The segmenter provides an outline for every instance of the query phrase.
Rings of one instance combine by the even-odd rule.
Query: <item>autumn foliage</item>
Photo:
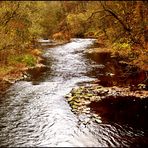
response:
[[[147,22],[148,11],[147,9],[148,5],[147,1],[41,1],[43,2],[35,1],[26,1],[22,2],[18,1],[1,1],[0,4],[0,58],[0,65],[9,65],[9,56],[26,53],[26,50],[34,47],[36,39],[41,37],[46,38],[51,38],[55,40],[64,40],[69,41],[73,37],[78,37],[83,38],[87,37],[92,38],[96,38],[98,41],[98,46],[112,48],[113,52],[117,52],[121,55],[129,57],[134,63],[138,63],[139,60],[147,61],[148,35],[148,26]]]

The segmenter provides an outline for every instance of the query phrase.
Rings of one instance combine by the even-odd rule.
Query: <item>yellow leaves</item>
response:
[[[72,25],[73,24],[81,22],[86,21],[87,17],[85,14],[86,13],[81,13],[77,14],[69,14],[67,17],[67,19],[68,23]]]
[[[113,46],[114,49],[117,50],[123,50],[128,49],[126,50],[131,50],[130,44],[126,43],[114,43]]]
[[[32,51],[31,49],[31,54],[35,56],[39,56],[43,53],[38,49],[33,49]]]
[[[70,25],[71,25],[75,24],[73,23],[76,22],[77,18],[76,20],[76,15],[74,14],[70,14],[67,16],[67,20]]]
[[[58,32],[54,34],[53,33],[52,37],[54,40],[65,41],[65,40],[69,41],[70,39],[69,33],[67,32]]]
[[[132,50],[131,49],[131,45],[128,43],[114,43],[113,46],[113,50],[114,52],[118,52],[120,54],[124,56],[129,56],[131,54]]]
[[[79,20],[85,21],[86,20],[86,16],[85,13],[79,13],[77,16]]]
[[[10,48],[16,46],[16,48],[19,47],[24,47],[24,44],[33,36],[37,36],[37,35],[42,33],[43,30],[40,24],[40,23],[43,19],[42,16],[45,7],[44,2],[28,2],[30,1],[18,2],[14,1],[12,2],[8,1],[10,2],[3,2],[1,3],[0,12],[0,21],[1,19],[0,26],[0,41],[1,39],[0,45],[0,49],[4,48],[9,46]]]

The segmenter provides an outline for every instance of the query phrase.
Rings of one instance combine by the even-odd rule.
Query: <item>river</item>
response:
[[[49,48],[45,46],[49,42],[44,42],[44,48],[45,52],[43,56],[47,59],[46,63],[47,67],[45,71],[40,74],[36,73],[33,78],[29,81],[20,81],[11,86],[7,91],[0,100],[0,146],[23,147],[27,147],[31,146],[34,147],[47,146],[45,147],[52,146],[54,147],[59,146],[71,146],[78,147],[83,146],[88,147],[126,146],[130,146],[134,141],[135,143],[137,137],[141,139],[145,134],[141,131],[133,131],[132,128],[124,128],[118,125],[114,126],[110,124],[101,124],[93,123],[88,125],[80,124],[78,118],[72,111],[64,96],[69,93],[72,88],[81,84],[89,82],[95,80],[96,76],[95,69],[100,69],[105,65],[100,64],[100,65],[86,57],[83,51],[88,47],[92,45],[95,39],[72,39],[71,42],[61,45]]]

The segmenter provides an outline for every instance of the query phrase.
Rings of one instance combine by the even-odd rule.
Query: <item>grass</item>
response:
[[[11,53],[6,54],[7,56],[6,60],[5,62],[1,61],[0,64],[0,79],[2,79],[6,77],[16,78],[20,76],[22,72],[22,71],[24,68],[33,67],[38,63],[38,58],[41,54],[41,51],[37,49],[33,49],[35,50],[29,50],[26,52],[20,54],[15,51]]]
[[[37,61],[36,57],[30,54],[22,54],[20,55],[11,55],[8,59],[8,65],[18,65],[20,63],[25,64],[27,66],[31,67],[36,65]]]

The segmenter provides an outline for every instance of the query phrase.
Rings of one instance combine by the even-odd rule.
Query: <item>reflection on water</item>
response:
[[[135,142],[135,138],[140,138],[144,135],[142,131],[134,131],[133,129],[125,128],[121,126],[116,126],[109,124],[97,124],[93,123],[88,125],[78,124],[78,120],[77,116],[72,113],[70,107],[64,97],[72,88],[78,84],[89,82],[104,74],[107,70],[103,69],[106,58],[102,56],[99,57],[100,63],[99,65],[93,61],[85,57],[83,53],[84,50],[93,43],[94,39],[72,39],[71,42],[64,45],[58,46],[51,48],[47,48],[45,52],[44,56],[47,60],[47,67],[41,71],[30,71],[31,75],[32,73],[31,81],[22,81],[18,82],[12,86],[0,100],[0,146],[13,146],[11,147],[19,146],[23,147],[24,146],[93,146],[91,147],[98,146],[128,146]],[[46,40],[43,44],[49,44]]]
[[[89,58],[97,63],[104,65],[104,67],[102,67],[102,69],[99,67],[95,67],[93,71],[91,71],[91,73],[93,72],[98,78],[100,80],[99,84],[106,87],[115,86],[120,86],[122,87],[127,86],[125,87],[129,86],[136,89],[138,84],[143,83],[145,83],[147,87],[146,88],[148,91],[148,82],[146,73],[148,72],[141,70],[140,69],[136,67],[132,67],[132,66],[120,63],[119,62],[116,58],[111,58],[111,54],[109,53],[91,53],[93,54],[89,54],[85,57]]]
[[[116,97],[112,96],[109,96],[104,99],[98,102],[92,102],[90,105],[90,106],[96,113],[100,114],[103,120],[108,123],[113,122],[121,124],[127,124],[138,129],[140,129],[140,128],[147,132],[148,130],[148,126],[147,128],[148,122],[147,116],[148,110],[148,97],[144,99],[136,98],[137,97],[123,96]],[[148,133],[144,133],[147,134],[148,134]]]

